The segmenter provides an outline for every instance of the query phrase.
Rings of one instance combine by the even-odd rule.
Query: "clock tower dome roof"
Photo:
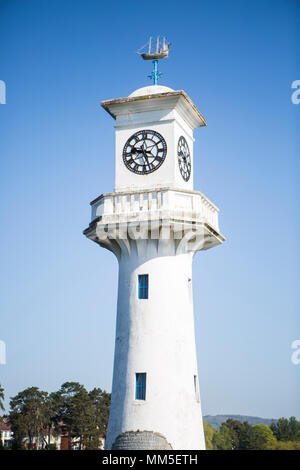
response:
[[[159,85],[150,85],[152,86],[148,86],[140,88],[136,90],[129,95],[129,97],[135,97],[147,95],[157,94],[174,91],[174,90],[168,87]]]

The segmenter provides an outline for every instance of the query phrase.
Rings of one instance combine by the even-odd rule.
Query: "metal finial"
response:
[[[158,60],[156,59],[151,62],[154,64],[154,68],[150,75],[147,76],[151,79],[153,79],[153,84],[156,85],[158,84],[158,80],[162,75],[162,73],[158,71]]]

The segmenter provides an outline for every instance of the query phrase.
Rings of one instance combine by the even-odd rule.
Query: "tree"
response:
[[[299,441],[300,439],[300,421],[297,421],[295,417],[293,415],[289,420],[289,440],[292,441]]]
[[[210,425],[205,421],[203,421],[204,433],[205,436],[206,450],[214,450],[213,439],[214,435],[218,432],[217,431],[212,425]]]
[[[53,398],[57,405],[57,410],[56,419],[66,425],[69,436],[69,448],[72,448],[72,444],[73,438],[78,437],[82,438],[80,426],[84,424],[84,411],[87,392],[83,386],[77,382],[65,382],[61,387],[59,391],[54,394]]]
[[[37,448],[42,440],[43,441],[48,432],[50,416],[48,404],[47,400],[48,396],[47,392],[40,391],[37,387],[32,387],[24,390],[10,400],[10,409],[9,419],[14,435],[14,440],[13,444],[14,448],[22,448],[23,444],[24,438],[28,437],[28,445],[29,449],[33,449],[35,445]]]
[[[254,431],[253,426],[252,426],[246,421],[240,424],[242,424],[242,425],[240,429],[239,442],[238,450],[253,450],[254,448]]]
[[[24,447],[25,438],[28,438],[28,446],[31,450],[34,446],[49,449],[54,446],[50,443],[50,437],[61,433],[62,425],[66,426],[69,438],[69,448],[72,449],[75,438],[79,440],[79,449],[98,449],[100,444],[100,437],[105,437],[107,426],[110,402],[110,395],[99,388],[95,388],[89,393],[79,382],[64,382],[59,391],[49,394],[40,390],[36,387],[27,388],[11,399],[10,404],[11,408],[9,418],[14,435],[13,446],[16,450]]]
[[[91,438],[88,444],[88,449],[99,448],[99,438],[106,436],[109,414],[110,403],[111,399],[111,395],[107,392],[103,391],[99,388],[95,388],[89,392],[93,413],[94,418],[97,431],[95,436]]]
[[[222,424],[219,431],[215,433],[212,439],[212,443],[215,450],[232,450],[232,438],[230,430],[226,423],[222,423]]]
[[[277,441],[275,438],[275,441],[271,441],[266,444],[265,449],[266,450],[300,450],[300,441]]]
[[[228,427],[230,432],[232,447],[233,450],[250,450],[254,448],[254,432],[253,427],[247,421],[241,422],[237,420],[231,419],[227,419],[226,423],[225,423]]]
[[[285,440],[287,441],[289,437],[289,429],[288,420],[285,418],[280,418],[277,423],[272,422],[270,427],[274,434],[278,441],[279,440]]]
[[[239,449],[240,443],[240,437],[242,424],[240,421],[229,418],[225,423],[229,429],[231,438],[231,446],[232,450],[236,450]]]
[[[275,424],[273,421],[270,427],[278,441],[296,441],[300,440],[300,422],[296,420],[293,416],[288,419],[284,418],[280,418]]]
[[[265,448],[267,444],[272,442],[276,442],[276,438],[273,433],[272,431],[267,425],[263,424],[259,424],[252,426],[254,432],[252,437],[251,448],[255,450],[261,450]]]
[[[79,437],[79,449],[95,449],[99,448],[100,436],[106,431],[109,402],[109,394],[99,389],[95,389],[88,393],[84,386],[76,382],[66,382],[61,387],[54,397],[58,407],[57,417],[56,420],[64,423],[67,427],[70,439],[70,448],[72,448],[74,439]]]
[[[55,392],[49,395],[45,404],[47,410],[47,414],[49,418],[48,422],[47,437],[47,441],[45,441],[45,445],[46,449],[54,449],[54,445],[56,448],[56,444],[50,444],[51,435],[58,437],[61,432],[61,426],[58,419],[58,414],[60,403]]]

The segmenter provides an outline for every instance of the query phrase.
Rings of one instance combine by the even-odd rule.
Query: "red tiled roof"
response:
[[[3,422],[0,422],[0,431],[10,431],[11,429],[11,427],[7,424]]]

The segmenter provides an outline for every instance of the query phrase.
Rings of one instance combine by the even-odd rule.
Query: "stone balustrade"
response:
[[[92,210],[92,221],[98,217],[113,216],[127,216],[128,218],[137,217],[141,219],[153,218],[157,215],[170,214],[174,217],[180,217],[186,219],[191,219],[207,223],[217,231],[219,231],[218,218],[219,209],[200,192],[196,191],[187,191],[164,188],[161,189],[131,192],[119,192],[103,194],[91,202]]]

